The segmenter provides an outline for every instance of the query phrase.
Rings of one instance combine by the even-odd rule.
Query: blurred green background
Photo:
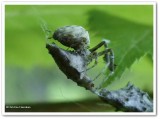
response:
[[[6,104],[30,104],[47,102],[48,103],[59,103],[70,102],[70,105],[83,100],[99,100],[97,96],[93,94],[81,87],[79,87],[72,81],[67,79],[65,75],[60,71],[45,47],[46,42],[45,39],[45,35],[41,28],[42,21],[46,23],[51,30],[53,31],[59,27],[67,25],[78,25],[82,26],[89,31],[91,42],[90,48],[99,43],[104,38],[111,40],[109,47],[115,51],[115,62],[118,63],[119,70],[117,69],[122,74],[121,78],[118,73],[119,79],[114,81],[106,88],[111,90],[118,89],[126,85],[129,80],[138,87],[148,92],[152,95],[153,93],[153,63],[152,58],[153,38],[152,34],[153,22],[153,5],[6,5],[5,8],[5,100]],[[147,37],[148,39],[142,39],[139,46],[137,45],[137,49],[131,49],[135,54],[131,53],[128,57],[121,59],[127,50],[137,44],[133,41],[136,41],[141,35],[145,34],[145,30],[151,32]],[[103,68],[104,64],[101,58],[100,58],[98,66],[90,71],[88,73],[91,78],[95,77],[95,73]],[[95,110],[85,105],[81,104],[77,106],[79,107],[83,106],[88,111],[111,111],[112,108]],[[64,48],[60,43],[56,42],[57,45]],[[99,79],[96,83],[99,83],[103,80]],[[93,101],[94,105],[100,105]],[[136,53],[138,57],[134,58]],[[121,61],[123,65],[120,65],[120,59]],[[103,103],[100,107],[104,107]],[[120,67],[123,66],[123,71]]]

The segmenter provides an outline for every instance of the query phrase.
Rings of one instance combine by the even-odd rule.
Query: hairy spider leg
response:
[[[111,71],[110,72],[107,76],[106,78],[106,75],[104,79],[103,77],[101,84],[99,86],[99,90],[101,88],[104,83],[109,77],[113,75],[115,68],[116,65],[114,63],[114,53],[112,49],[106,49],[106,50],[99,53],[98,55],[100,56],[104,55],[104,61],[106,62],[106,66],[105,67],[96,78],[98,78],[101,74],[105,72],[107,68]]]
[[[85,70],[87,71],[95,67],[98,63],[98,53],[96,52],[92,52],[89,56],[91,59],[92,62],[92,59],[96,59],[95,60],[94,64],[90,67]]]
[[[115,65],[114,62],[114,53],[112,49],[108,49],[108,47],[106,50],[99,53],[98,52],[98,56],[100,56],[104,55],[104,60],[107,64],[107,66],[111,72],[114,72]]]
[[[113,74],[115,66],[114,61],[114,53],[112,49],[106,48],[107,49],[103,51],[98,53],[98,57],[104,55],[104,60],[106,63],[106,65],[103,69],[94,79],[95,81],[103,72],[104,74],[104,70],[105,72],[107,68],[111,71],[111,74]]]
[[[101,47],[104,46],[106,49],[108,47],[108,43],[110,43],[106,40],[101,41],[98,45],[97,45],[91,49],[90,50],[91,54],[89,56],[91,59],[92,62],[92,59],[95,59],[95,64],[94,62],[93,66],[90,67],[85,70],[87,71],[95,67],[98,63],[98,53],[96,52],[95,51]]]
[[[97,45],[91,49],[90,50],[91,53],[95,51],[104,45],[105,49],[106,48],[108,47],[108,41],[106,40],[101,41],[98,45]]]

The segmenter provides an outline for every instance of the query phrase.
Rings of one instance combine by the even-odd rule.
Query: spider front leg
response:
[[[96,52],[92,52],[88,57],[89,63],[88,64],[94,59],[95,60],[94,64],[90,67],[85,70],[87,71],[95,67],[98,63],[98,53]]]
[[[111,73],[107,74],[109,75],[103,79],[101,83],[97,89],[103,88],[102,87],[102,86],[107,79],[114,73],[115,67],[116,65],[114,63],[114,53],[112,49],[105,48],[107,49],[103,51],[98,53],[98,56],[100,56],[104,55],[104,61],[106,62],[106,66],[104,68],[94,79],[95,80],[103,73],[105,72],[107,68],[109,69]]]
[[[114,61],[114,53],[112,49],[106,48],[107,49],[103,51],[98,53],[98,57],[104,55],[104,60],[106,64],[106,66],[104,68],[94,79],[95,80],[103,73],[105,72],[107,68],[109,69],[111,73],[110,72],[109,76],[113,74],[115,69],[116,64],[115,66]]]
[[[114,54],[113,50],[108,48],[108,45],[109,41],[108,40],[104,40],[101,42],[96,46],[91,49],[90,50],[91,53],[95,52],[96,50],[103,46],[106,48],[105,50],[99,53],[98,52],[97,58],[98,60],[98,57],[104,55],[104,59],[107,64],[107,66],[111,72],[114,72],[114,69],[116,65],[114,63]]]
[[[92,61],[94,58],[95,60],[95,61],[94,65],[90,67],[87,69],[86,70],[86,71],[91,69],[97,65],[98,61],[98,53],[96,52],[95,51],[104,45],[105,48],[109,47],[108,46],[109,41],[108,40],[104,40],[101,42],[96,46],[89,50],[91,53],[88,57],[89,61]],[[91,62],[89,62],[89,63],[90,63]]]
[[[97,45],[91,49],[90,50],[91,53],[95,51],[101,47],[104,46],[106,49],[108,46],[109,41],[108,40],[104,40]]]
[[[115,69],[116,64],[115,66],[114,61],[114,53],[112,49],[108,49],[107,47],[107,49],[103,51],[98,53],[98,56],[100,56],[104,55],[104,60],[107,64],[108,69],[112,72],[110,73],[113,73]]]

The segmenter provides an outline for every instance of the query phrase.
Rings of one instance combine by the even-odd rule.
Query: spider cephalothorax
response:
[[[87,88],[85,89],[93,90],[94,84],[93,85],[93,81],[88,75],[87,77],[86,71],[92,68],[97,64],[97,60],[99,56],[104,56],[104,61],[105,61],[107,65],[106,65],[111,72],[114,72],[114,66],[115,68],[114,59],[114,54],[112,50],[108,48],[108,43],[105,39],[96,46],[91,49],[88,49],[88,48],[90,41],[88,32],[82,27],[80,26],[73,25],[71,26],[66,26],[58,28],[53,34],[53,38],[56,40],[57,40],[62,44],[68,47],[70,47],[74,49],[73,51],[65,50],[61,48],[58,47],[55,43],[51,44],[47,44],[46,47],[49,51],[49,52],[52,56],[60,69],[67,77],[67,78],[77,82],[77,84],[81,86]],[[97,49],[101,47],[102,46],[106,47],[105,48],[105,50],[101,52],[96,52]],[[95,64],[92,67],[88,68],[86,67],[92,62],[93,58],[95,60]]]

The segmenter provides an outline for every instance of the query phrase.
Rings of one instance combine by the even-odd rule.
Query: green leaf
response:
[[[108,47],[113,49],[115,54],[115,64],[117,64],[117,66],[114,75],[111,76],[103,85],[103,86],[107,86],[108,85],[115,80],[121,78],[122,74],[125,70],[126,68],[130,68],[130,67],[134,62],[137,58],[138,59],[148,53],[152,58],[153,50],[153,26],[144,25],[142,24],[133,22],[116,16],[111,15],[106,12],[98,10],[92,10],[88,13],[89,15],[89,20],[88,24],[90,28],[90,31],[95,32],[97,33],[99,37],[102,37],[111,40],[111,42]]]

